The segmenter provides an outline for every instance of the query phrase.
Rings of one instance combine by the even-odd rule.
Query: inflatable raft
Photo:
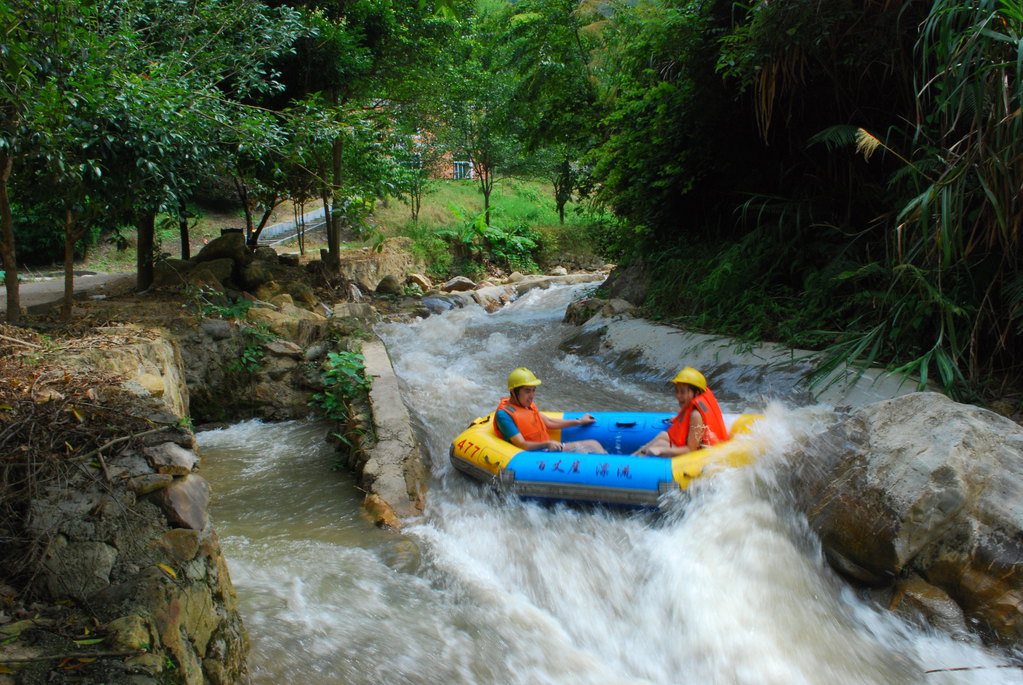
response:
[[[459,471],[478,481],[495,485],[498,491],[533,499],[577,501],[656,508],[662,494],[687,488],[692,481],[722,468],[742,466],[754,462],[761,444],[745,435],[760,415],[725,415],[732,440],[691,453],[671,458],[631,456],[635,451],[668,427],[675,414],[639,412],[590,412],[597,420],[592,424],[551,431],[551,440],[566,442],[595,438],[609,454],[525,451],[497,436],[494,426],[494,413],[475,419],[453,442],[450,449],[451,464]],[[542,412],[552,418],[576,419],[585,413]]]

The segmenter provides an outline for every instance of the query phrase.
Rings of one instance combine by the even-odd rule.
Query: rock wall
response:
[[[104,344],[64,359],[70,367],[104,367],[128,378],[121,389],[113,388],[97,392],[95,412],[111,394],[129,392],[136,396],[127,403],[135,420],[150,427],[134,434],[112,436],[109,449],[96,451],[87,461],[64,464],[62,474],[29,502],[27,532],[45,544],[44,560],[34,579],[40,594],[69,605],[86,617],[77,629],[94,636],[103,657],[86,662],[76,674],[86,682],[164,682],[229,684],[244,681],[248,642],[224,556],[208,513],[210,486],[197,471],[199,460],[192,431],[179,419],[187,413],[187,397],[176,345],[159,333],[113,328],[105,334],[118,337],[119,345]],[[41,660],[24,666],[18,682],[34,682],[33,669],[48,669],[53,665]],[[23,648],[22,654],[47,655],[49,647],[38,641]]]
[[[191,416],[197,424],[245,419],[255,417],[267,420],[283,420],[307,417],[312,411],[309,404],[314,394],[323,389],[320,365],[329,348],[323,340],[330,331],[325,317],[303,310],[303,315],[282,314],[277,308],[257,307],[250,310],[247,321],[206,318],[193,327],[176,331],[176,344],[180,347],[182,360],[182,379],[187,384],[191,402]],[[268,337],[248,322],[268,320],[271,315],[275,317]]]
[[[402,400],[398,383],[383,343],[376,339],[363,344],[362,349],[365,360],[367,376],[373,380],[369,400],[373,426],[373,439],[362,443],[354,470],[359,474],[360,484],[367,492],[365,504],[373,519],[380,525],[400,528],[404,519],[422,514],[424,508],[429,473],[422,459],[418,444],[412,430],[410,417]]]

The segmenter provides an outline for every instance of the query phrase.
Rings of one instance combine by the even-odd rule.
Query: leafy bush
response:
[[[252,306],[251,302],[242,298],[231,298],[220,292],[207,287],[186,286],[185,295],[192,310],[201,318],[244,319],[246,313]]]
[[[452,211],[461,222],[454,227],[438,230],[435,234],[450,240],[456,259],[464,262],[473,261],[477,263],[492,262],[512,269],[537,270],[534,253],[540,246],[541,235],[522,222],[507,228],[503,228],[495,224],[487,225],[485,211],[470,218],[463,209],[452,206]],[[490,211],[492,216],[498,212],[493,207]]]

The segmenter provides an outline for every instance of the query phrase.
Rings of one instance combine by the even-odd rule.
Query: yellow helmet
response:
[[[508,377],[508,389],[511,390],[518,387],[525,386],[537,386],[542,383],[530,370],[524,367],[519,367],[512,371]]]
[[[707,390],[707,383],[705,378],[702,373],[691,367],[685,367],[672,379],[671,383],[685,383],[696,387],[703,391]]]

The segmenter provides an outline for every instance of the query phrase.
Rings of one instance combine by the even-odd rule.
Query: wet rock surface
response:
[[[915,600],[920,609],[928,608],[923,599],[947,596],[958,606],[973,628],[984,638],[1007,646],[1023,644],[1023,501],[1019,496],[1019,485],[1023,480],[1023,427],[990,411],[953,402],[939,393],[917,393],[865,406],[842,417],[823,435],[815,438],[792,457],[794,489],[833,566],[853,582],[892,588],[907,578],[918,578]],[[959,623],[948,615],[948,604],[938,599],[931,614],[944,626]],[[920,591],[923,581],[935,590]]]

